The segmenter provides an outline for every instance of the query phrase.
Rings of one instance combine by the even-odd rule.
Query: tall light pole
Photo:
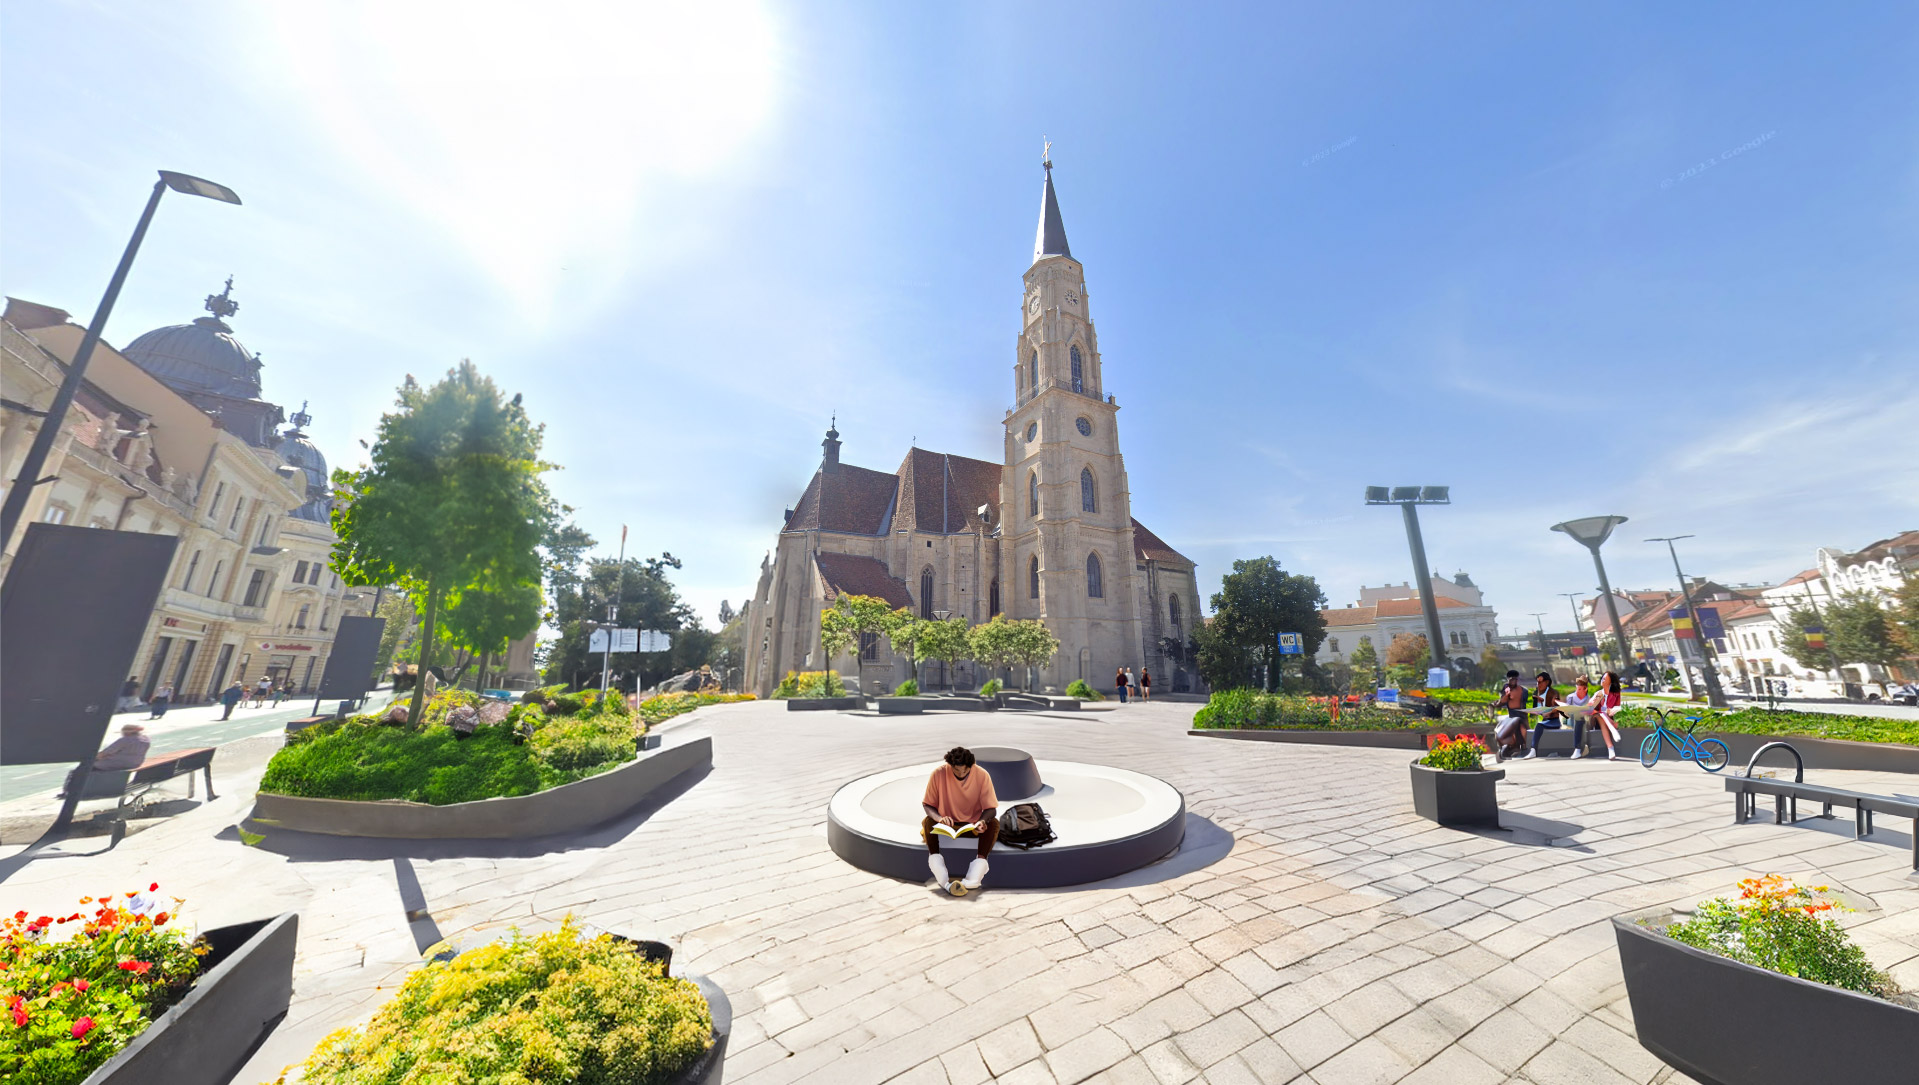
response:
[[[1448,486],[1400,486],[1396,487],[1370,486],[1366,490],[1366,505],[1398,505],[1402,510],[1412,561],[1415,567],[1415,583],[1418,587],[1427,633],[1431,665],[1450,667],[1440,627],[1437,604],[1430,580],[1432,574],[1424,549],[1416,511],[1418,505],[1450,505]]]
[[[1691,535],[1648,539],[1647,542],[1663,542],[1667,544],[1675,567],[1687,613],[1692,623],[1693,640],[1697,646],[1709,704],[1713,707],[1726,708],[1727,703],[1705,641],[1697,608],[1694,604],[1676,553],[1674,544],[1677,540],[1695,537]]]
[[[170,171],[159,171],[159,178],[103,296],[32,443],[0,509],[0,550],[10,543],[33,489],[46,480],[39,477],[83,376],[164,192],[168,189],[240,205],[240,198],[230,189],[216,183]]]
[[[1555,593],[1567,599],[1575,619],[1573,627],[1575,633],[1581,631],[1583,622],[1578,605],[1578,600],[1585,593],[1581,592],[1572,592],[1568,593]],[[1590,674],[1591,668],[1582,660],[1580,670],[1584,673]],[[1595,619],[1595,655],[1597,651],[1598,640],[1596,631],[1597,623]]]
[[[1617,526],[1628,521],[1628,517],[1611,515],[1572,520],[1553,525],[1552,530],[1564,533],[1588,548],[1591,553],[1600,582],[1599,586],[1622,658],[1621,667],[1630,656],[1627,638],[1617,610],[1616,601],[1600,555],[1600,548]],[[1597,640],[1597,623],[1595,614],[1595,631]]]
[[[1542,662],[1541,671],[1552,672],[1547,654],[1546,636],[1543,626],[1543,620],[1544,612],[1530,612],[1531,616],[1535,617],[1539,640],[1539,646]]]

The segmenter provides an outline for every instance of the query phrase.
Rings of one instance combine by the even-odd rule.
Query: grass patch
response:
[[[639,711],[641,718],[649,727],[673,717],[708,705],[734,703],[757,700],[753,694],[730,694],[682,692],[657,695],[640,702]]]

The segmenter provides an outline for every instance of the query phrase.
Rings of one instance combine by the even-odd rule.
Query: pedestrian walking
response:
[[[1139,690],[1137,677],[1131,668],[1129,666],[1125,670],[1126,681],[1128,689],[1128,696],[1132,699],[1138,699],[1139,695]]]
[[[1116,695],[1122,704],[1126,703],[1128,692],[1127,676],[1124,667],[1117,669],[1115,681]]]
[[[225,709],[221,719],[225,720],[230,719],[233,710],[245,696],[244,688],[239,680],[235,679],[223,692],[220,699]]]
[[[150,703],[151,714],[149,719],[159,719],[166,713],[174,693],[173,685],[163,682],[155,692]]]
[[[289,682],[279,682],[274,685],[272,707],[278,708],[287,694]]]
[[[138,695],[139,679],[137,675],[129,677],[123,685],[116,707],[117,712],[133,711],[139,707],[141,702]]]
[[[266,701],[273,685],[272,679],[268,676],[264,676],[259,679],[254,688],[253,707],[265,707]]]

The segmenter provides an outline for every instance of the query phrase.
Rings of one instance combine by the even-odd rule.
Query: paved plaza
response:
[[[202,927],[296,910],[301,923],[292,1012],[236,1081],[269,1081],[332,1029],[365,1020],[438,938],[469,947],[516,926],[543,930],[571,913],[592,926],[677,943],[676,969],[711,974],[732,997],[737,1021],[725,1071],[730,1083],[1212,1082],[1413,1083],[1591,1083],[1684,1081],[1636,1044],[1608,917],[1729,892],[1746,875],[1778,871],[1836,885],[1861,910],[1845,919],[1873,959],[1907,987],[1919,987],[1919,884],[1897,827],[1854,842],[1849,821],[1734,826],[1722,782],[1690,765],[1548,761],[1511,764],[1500,790],[1508,831],[1444,830],[1412,814],[1406,752],[1236,741],[1187,735],[1195,704],[1104,705],[1086,713],[878,715],[789,712],[775,702],[707,708],[667,725],[671,735],[711,734],[715,764],[660,805],[541,853],[534,845],[360,842],[274,833],[248,847],[236,831],[276,736],[225,745],[214,768],[220,799],[150,823],[109,851],[103,837],[82,837],[21,865],[13,836],[0,854],[7,909],[59,911],[80,895],[162,882]],[[983,890],[964,899],[852,869],[826,848],[827,800],[845,780],[936,757],[955,743],[1014,745],[1040,758],[1098,762],[1158,775],[1184,792],[1191,818],[1181,854],[1122,879],[1069,890]],[[1824,771],[1820,781],[1893,795],[1919,795],[1919,780],[1891,774]]]

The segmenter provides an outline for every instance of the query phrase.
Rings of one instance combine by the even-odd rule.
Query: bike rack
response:
[[[1790,743],[1783,741],[1773,741],[1760,746],[1750,758],[1744,774],[1748,779],[1752,778],[1754,769],[1761,756],[1775,748],[1782,748],[1794,756],[1796,766],[1794,783],[1804,783],[1804,768],[1803,757]],[[1756,796],[1745,792],[1742,796],[1744,802],[1748,804],[1747,816],[1756,815]],[[1790,806],[1790,821],[1797,822],[1797,795],[1785,797]],[[1825,803],[1822,817],[1831,817],[1831,803]],[[1786,812],[1782,810],[1775,815]],[[1775,821],[1781,820],[1777,815]],[[1775,796],[1776,800],[1782,797]]]

